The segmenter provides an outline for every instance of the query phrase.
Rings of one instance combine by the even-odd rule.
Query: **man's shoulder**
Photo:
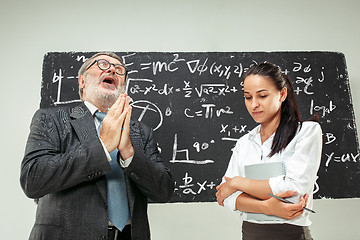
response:
[[[82,103],[81,103],[74,106],[75,105],[65,105],[57,106],[46,108],[41,108],[36,111],[32,119],[32,123],[42,122],[49,123],[54,122],[59,124],[60,125],[67,125],[72,120],[81,119],[85,120],[87,118],[82,118],[87,115],[91,116],[90,112],[89,111],[86,106]]]
[[[77,116],[84,115],[88,110],[84,103],[80,102],[82,103],[74,104],[66,104],[58,106],[54,106],[45,108],[41,108],[37,110],[37,113],[42,113],[52,115],[61,116],[59,117],[66,115],[73,115]]]

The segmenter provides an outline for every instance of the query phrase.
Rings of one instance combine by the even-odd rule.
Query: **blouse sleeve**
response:
[[[242,170],[241,171],[240,158],[240,154],[241,138],[237,143],[233,150],[233,153],[230,159],[228,167],[224,176],[226,176],[232,178],[236,176],[243,176],[244,174]],[[236,200],[238,196],[243,192],[239,191],[236,191],[231,195],[224,200],[224,206],[229,209],[233,211],[237,211],[236,206]],[[223,178],[221,183],[225,182],[224,178]]]
[[[296,143],[289,143],[288,147],[293,148],[293,153],[291,156],[284,160],[286,167],[286,176],[282,176],[271,178],[269,180],[269,184],[274,194],[289,190],[293,190],[297,191],[298,195],[310,194],[312,192],[318,170],[320,165],[322,146],[322,131],[320,125],[314,122],[304,122],[300,130],[294,139]]]

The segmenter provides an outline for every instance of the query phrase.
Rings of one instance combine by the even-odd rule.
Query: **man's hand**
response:
[[[100,138],[104,144],[109,153],[116,149],[119,145],[122,134],[122,129],[124,126],[125,120],[128,114],[128,110],[126,110],[129,106],[129,98],[126,94],[122,94],[113,105],[109,110],[102,123],[100,131]]]
[[[130,138],[130,125],[131,111],[133,109],[129,106],[129,102],[130,98],[128,96],[126,99],[124,112],[126,113],[125,119],[123,124],[122,129],[121,135],[119,143],[117,147],[120,153],[123,160],[126,160],[134,155],[134,151]]]

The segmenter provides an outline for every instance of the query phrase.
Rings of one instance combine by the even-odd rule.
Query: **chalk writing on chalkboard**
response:
[[[314,190],[314,197],[341,198],[360,197],[360,155],[349,83],[344,54],[329,52],[183,52],[176,53],[162,52],[119,52],[128,70],[128,78],[126,90],[131,97],[132,117],[145,123],[152,128],[159,145],[164,162],[171,169],[176,182],[175,193],[171,202],[208,202],[215,201],[215,187],[219,184],[228,164],[232,149],[239,138],[256,126],[245,108],[243,97],[242,76],[252,63],[267,61],[277,64],[291,77],[298,100],[303,119],[309,119],[314,113],[318,113],[323,131],[323,147],[322,160]],[[43,81],[41,95],[41,108],[80,103],[78,92],[78,79],[77,72],[83,62],[94,53],[88,52],[66,52],[60,53],[52,52],[45,55],[43,66]]]

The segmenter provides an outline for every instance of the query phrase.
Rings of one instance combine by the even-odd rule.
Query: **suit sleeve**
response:
[[[169,169],[165,167],[162,160],[155,140],[154,139],[152,130],[144,125],[138,122],[140,129],[140,135],[143,147],[135,146],[139,144],[133,144],[135,152],[131,164],[123,171],[139,189],[144,195],[154,201],[165,202],[171,198],[174,190],[174,183]]]
[[[68,116],[65,111],[53,111],[40,109],[35,113],[30,127],[30,131],[26,146],[25,153],[21,166],[20,180],[21,186],[28,197],[33,198],[39,198],[47,194],[61,191],[72,187],[87,181],[90,181],[105,174],[110,171],[110,167],[100,141],[95,135],[89,134],[80,140],[73,129]]]

